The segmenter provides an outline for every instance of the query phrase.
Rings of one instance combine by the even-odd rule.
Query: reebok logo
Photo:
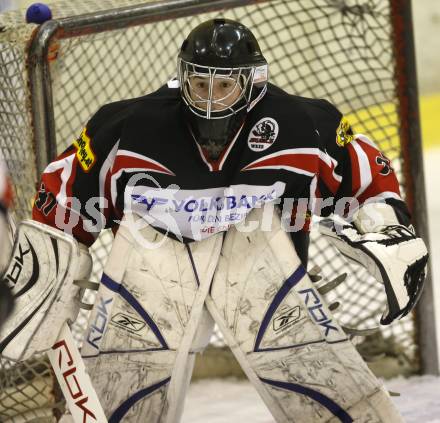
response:
[[[99,346],[103,336],[108,320],[109,315],[111,310],[111,305],[113,301],[113,298],[106,299],[102,297],[96,300],[99,301],[99,305],[96,308],[96,313],[93,324],[92,324],[86,340],[91,345],[97,350],[99,351]]]
[[[118,313],[111,319],[111,323],[112,323],[127,330],[131,332],[138,332],[145,327],[146,323],[143,321],[132,317],[122,313]]]
[[[24,235],[28,245],[27,249],[24,247],[22,242],[19,243],[18,248],[18,254],[15,255],[11,264],[5,276],[5,282],[10,287],[15,298],[17,298],[29,291],[38,281],[40,272],[40,266],[36,251],[27,236]],[[28,276],[27,271],[23,276],[22,271],[25,265],[25,260],[32,260],[32,273]],[[27,263],[27,270],[31,269],[30,265]],[[25,257],[30,251],[31,257]]]
[[[283,331],[290,327],[299,320],[300,316],[300,309],[299,305],[289,309],[276,317],[273,321],[273,328],[275,332]]]
[[[324,336],[327,337],[332,330],[339,332],[337,327],[332,325],[332,319],[327,316],[320,298],[316,291],[312,288],[307,288],[309,289],[300,290],[298,294],[301,294],[307,308],[313,321],[320,326],[321,326],[324,332]]]

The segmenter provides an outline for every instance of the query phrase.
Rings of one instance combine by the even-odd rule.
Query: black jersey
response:
[[[389,161],[365,135],[353,135],[350,127],[339,111],[325,100],[313,100],[289,94],[270,84],[266,95],[249,112],[243,125],[217,160],[212,161],[196,141],[185,119],[179,89],[166,86],[144,97],[116,102],[103,106],[91,119],[75,142],[44,170],[33,212],[34,219],[70,232],[79,240],[89,246],[94,241],[102,228],[115,226],[130,209],[143,216],[158,230],[167,231],[181,240],[197,240],[226,229],[231,225],[243,220],[252,208],[268,203],[281,203],[298,215],[300,199],[307,204],[300,214],[307,216],[316,209],[320,199],[326,199],[326,213],[334,210],[339,200],[349,196],[361,204],[371,197],[378,197],[401,204],[398,182]],[[293,225],[294,230],[303,229],[307,225]]]

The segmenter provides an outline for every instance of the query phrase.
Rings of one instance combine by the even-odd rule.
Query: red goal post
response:
[[[61,1],[50,3],[54,19],[39,26],[23,24],[23,12],[11,12],[0,17],[0,114],[1,148],[11,172],[17,197],[15,215],[18,221],[28,216],[37,178],[46,164],[71,143],[91,115],[104,103],[142,95],[157,88],[174,75],[178,48],[187,32],[198,23],[210,17],[219,16],[240,20],[254,32],[268,61],[271,81],[288,91],[302,96],[328,99],[348,116],[356,131],[368,134],[392,160],[419,233],[428,243],[428,235],[411,12],[410,1],[403,0],[179,0],[148,3],[131,0],[84,0],[76,2]],[[438,374],[438,363],[432,286],[430,275],[416,313],[388,327],[383,327],[379,335],[368,339],[359,346],[367,351],[397,357],[403,373],[414,372]],[[374,283],[365,271],[344,261],[313,232],[310,254],[312,263],[322,266],[324,275],[331,277],[343,266],[348,267],[351,277],[347,288],[338,288],[336,293],[342,308],[342,322],[350,326],[370,327],[376,323],[385,300],[381,287]],[[14,384],[22,386],[24,365],[16,366],[0,358],[0,386],[9,394],[0,394],[0,420],[12,415],[1,410],[15,401]],[[105,232],[92,248],[95,263],[94,277],[97,281],[111,243],[111,235]],[[82,315],[76,326],[78,337],[85,326],[86,315]],[[29,364],[34,380],[40,376],[36,369]],[[45,360],[38,358],[32,362],[42,366]]]

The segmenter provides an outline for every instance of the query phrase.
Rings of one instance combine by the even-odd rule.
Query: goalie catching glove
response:
[[[320,232],[347,258],[365,267],[376,280],[384,284],[388,305],[379,323],[387,326],[394,320],[405,316],[412,310],[421,295],[426,274],[428,255],[427,249],[423,240],[415,235],[409,228],[396,222],[392,223],[385,218],[385,224],[372,228],[377,231],[363,233],[364,226],[355,217],[354,222],[350,223],[336,224],[332,219],[325,219],[320,224]]]

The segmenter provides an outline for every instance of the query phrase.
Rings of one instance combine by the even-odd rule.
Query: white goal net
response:
[[[50,3],[54,19],[46,28],[24,23],[24,11],[15,11],[0,15],[0,146],[12,176],[16,197],[14,216],[17,221],[29,217],[39,173],[48,160],[65,149],[79,133],[92,114],[104,103],[143,95],[158,88],[175,74],[178,49],[189,30],[207,18],[220,16],[242,21],[254,32],[270,67],[270,80],[289,92],[309,97],[328,99],[347,115],[357,132],[368,134],[392,161],[410,203],[423,201],[423,190],[415,202],[417,185],[405,171],[410,153],[404,150],[411,123],[406,120],[403,88],[400,82],[402,61],[397,44],[395,15],[397,0],[345,0],[199,1],[183,0],[151,5],[144,2],[124,0],[77,0]],[[0,422],[52,421],[63,407],[45,357],[41,356],[19,365],[0,358]],[[346,262],[313,232],[310,253],[311,265],[318,264],[326,277],[335,277],[343,267],[350,274],[348,282],[336,290],[342,324],[359,328],[376,327],[385,299],[382,288],[361,269]],[[384,353],[403,374],[421,370],[416,318],[412,314],[361,343],[358,347],[368,354]],[[94,263],[93,280],[98,281],[112,240],[111,233],[103,233],[92,248]],[[74,326],[78,341],[85,326],[87,315],[83,313]],[[217,334],[213,346],[223,346],[221,335]]]

